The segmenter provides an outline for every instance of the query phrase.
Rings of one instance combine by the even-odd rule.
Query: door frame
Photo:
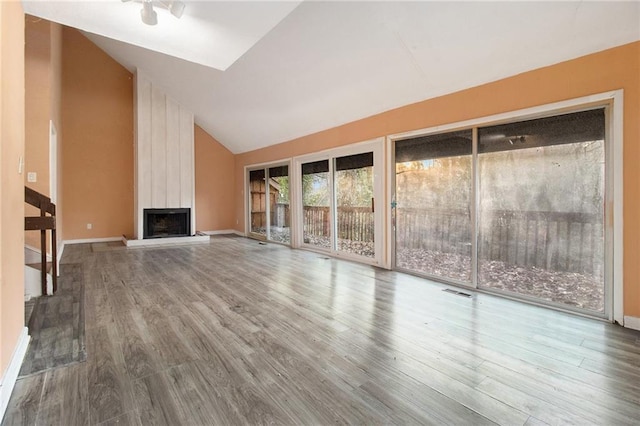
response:
[[[624,93],[623,89],[619,89],[559,102],[550,103],[469,120],[412,131],[389,135],[386,139],[386,148],[389,160],[387,170],[388,176],[387,197],[390,201],[386,210],[389,218],[387,237],[390,242],[390,252],[391,268],[396,269],[395,249],[396,245],[391,201],[395,199],[395,142],[424,135],[447,132],[464,128],[474,128],[521,120],[534,119],[539,117],[578,111],[582,109],[605,108],[606,137],[605,144],[605,188],[604,215],[605,239],[605,319],[624,325],[623,236],[623,108]],[[477,224],[477,163],[477,131],[473,132],[473,168],[472,223]],[[472,286],[476,291],[491,292],[477,286],[477,226],[474,225],[472,243],[474,250],[472,257]],[[581,315],[592,316],[583,311],[577,311],[553,304],[517,297],[519,300]],[[427,277],[432,279],[457,285],[461,284],[438,277]],[[501,297],[511,297],[506,294],[500,293]]]
[[[288,244],[268,239],[270,224],[270,208],[269,203],[265,200],[266,219],[268,223],[266,235],[263,235],[251,232],[251,220],[250,183],[249,172],[257,170],[265,170],[265,177],[268,177],[268,169],[272,167],[283,166],[287,166],[289,171],[289,196],[291,221],[293,217],[292,209],[293,207],[292,193],[293,195],[291,172],[292,174],[291,159],[280,160],[244,166],[244,182],[243,187],[244,197],[245,225],[245,235],[250,238],[256,239],[262,241],[290,246],[291,243]],[[291,230],[290,241],[293,241],[293,226],[290,226]],[[269,196],[268,186],[266,184],[265,196]]]
[[[384,230],[385,221],[384,208],[385,195],[384,191],[386,171],[385,172],[384,137],[378,138],[296,157],[292,159],[293,167],[290,171],[291,186],[295,195],[291,197],[292,209],[292,247],[305,249],[319,252],[336,257],[352,260],[377,266],[384,266],[385,252],[387,241]],[[374,178],[373,188],[376,207],[374,211],[374,239],[375,257],[371,258],[340,251],[335,248],[336,222],[335,211],[334,158],[358,154],[367,152],[373,152],[374,160],[374,168],[373,172]],[[329,167],[331,238],[332,246],[329,250],[320,248],[303,242],[303,224],[302,187],[300,183],[302,178],[301,166],[305,163],[323,160],[329,160]]]

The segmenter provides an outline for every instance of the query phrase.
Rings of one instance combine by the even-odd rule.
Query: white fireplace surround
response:
[[[151,208],[189,208],[191,213],[190,234],[195,235],[195,218],[194,115],[169,97],[152,83],[141,70],[136,70],[134,86],[134,110],[135,156],[134,164],[135,210],[135,238],[143,240],[144,221],[143,210]]]

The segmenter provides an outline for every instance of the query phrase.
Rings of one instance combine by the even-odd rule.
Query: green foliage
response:
[[[303,206],[329,206],[329,196],[328,173],[324,172],[325,173],[305,174],[302,177]]]
[[[370,206],[373,195],[373,167],[367,167],[365,168],[347,170],[343,170],[335,172],[336,188],[336,198],[338,206],[361,207]],[[326,172],[313,174],[306,174],[302,176],[303,204],[306,206],[329,206],[330,202],[331,193],[329,185],[329,174]]]
[[[279,204],[290,204],[290,193],[289,176],[281,176],[272,178],[280,187],[279,191],[277,195],[276,202]]]
[[[344,170],[336,172],[336,178],[337,202],[339,206],[352,207],[366,207],[371,205],[373,196],[373,167],[368,167],[349,170]]]

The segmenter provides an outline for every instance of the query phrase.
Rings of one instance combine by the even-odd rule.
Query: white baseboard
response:
[[[639,317],[625,316],[624,319],[624,327],[640,331],[640,319]]]
[[[59,277],[60,271],[60,263],[64,250],[65,246],[65,242],[63,241],[61,241],[58,247],[57,254],[57,272]]]
[[[215,235],[234,234],[244,236],[244,234],[234,229],[228,229],[224,230],[206,231],[198,231],[200,232],[207,235]]]
[[[22,364],[30,339],[27,327],[24,327],[20,335],[9,365],[0,380],[0,422],[3,418],[6,410]]]
[[[153,246],[172,245],[187,244],[200,243],[204,243],[208,244],[210,240],[208,235],[197,235],[193,236],[176,237],[160,238],[156,238],[137,240],[133,240],[123,239],[127,247],[144,247]]]
[[[123,237],[119,235],[119,237],[94,238],[83,239],[79,239],[65,240],[62,243],[63,246],[67,244],[79,244],[92,243],[109,242],[122,241]]]

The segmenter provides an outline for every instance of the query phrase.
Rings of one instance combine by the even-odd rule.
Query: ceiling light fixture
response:
[[[140,12],[141,16],[142,22],[148,25],[156,25],[158,21],[157,18],[157,13],[153,10],[152,0],[143,0],[143,7]]]
[[[167,5],[167,9],[169,10],[171,14],[177,18],[181,18],[185,8],[185,3],[184,3],[180,1],[169,1]]]
[[[157,25],[158,21],[157,14],[153,7],[155,6],[166,9],[176,18],[181,18],[184,12],[185,6],[184,2],[176,0],[163,1],[153,0],[138,0],[143,6],[140,12],[142,22],[148,25]],[[132,0],[120,0],[123,2],[128,2]]]

